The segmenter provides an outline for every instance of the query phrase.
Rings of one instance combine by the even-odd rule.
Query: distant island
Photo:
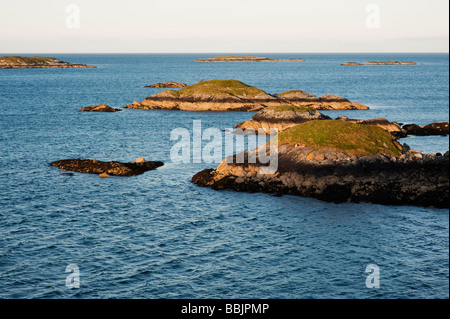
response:
[[[304,59],[297,58],[280,60],[282,59],[271,59],[266,57],[246,56],[216,56],[218,57],[214,57],[205,59],[198,59],[194,61],[197,62],[270,62],[291,61],[304,61]]]
[[[76,63],[70,63],[59,60],[55,58],[49,57],[43,57],[35,56],[31,57],[11,56],[4,56],[0,58],[0,69],[16,69],[39,68],[96,68],[95,66]]]
[[[319,98],[311,94],[298,90],[285,92],[278,95],[271,95],[262,90],[236,80],[230,80],[216,80],[202,81],[194,85],[188,86],[179,90],[166,90],[148,97],[144,101],[140,102],[135,101],[131,104],[124,107],[130,109],[159,109],[193,111],[258,111],[271,106],[280,107],[286,105],[305,107],[309,107],[320,110],[366,110],[370,108],[362,104],[350,101],[339,96],[331,95],[326,95]]]
[[[157,83],[150,85],[144,87],[151,88],[175,88],[186,87],[187,85],[187,84],[179,82],[165,82],[161,83]]]
[[[350,66],[369,65],[415,65],[418,63],[414,62],[408,62],[390,61],[372,61],[363,63],[353,62],[348,62],[340,65],[346,66]]]

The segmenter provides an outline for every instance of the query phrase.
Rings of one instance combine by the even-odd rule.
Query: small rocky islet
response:
[[[96,105],[87,107],[84,107],[79,110],[82,112],[108,112],[106,113],[112,112],[116,112],[121,111],[121,109],[115,108],[113,108],[105,104],[100,104]]]
[[[125,106],[124,108],[133,109],[158,109],[173,110],[196,111],[259,111],[267,107],[288,105],[299,106],[306,106],[320,110],[367,110],[369,108],[363,104],[352,102],[342,97],[334,95],[327,95],[320,97],[298,90],[284,92],[279,94],[271,95],[262,90],[239,81],[231,79],[232,80],[216,80],[202,81],[196,84],[185,87],[179,90],[165,90],[148,97],[140,102],[135,101],[131,104]]]
[[[368,202],[387,205],[410,205],[445,208],[449,208],[449,154],[425,154],[403,147],[389,132],[375,125],[361,124],[332,120],[312,120],[295,126],[288,129],[278,135],[278,170],[271,174],[261,174],[261,168],[265,165],[246,162],[238,164],[226,159],[215,169],[209,169],[199,172],[192,178],[192,182],[203,187],[210,187],[217,190],[229,190],[249,192],[259,192],[305,196],[336,203],[349,202]],[[243,152],[242,158],[248,159],[252,153],[257,157],[256,152],[259,148]],[[263,146],[263,154],[267,157],[269,147]]]
[[[417,63],[416,62],[412,62],[406,61],[408,62],[394,61],[368,61],[370,62],[365,62],[361,63],[357,62],[349,62],[341,64],[343,66],[353,66],[372,65],[417,65]]]
[[[59,60],[55,58],[49,57],[45,57],[35,56],[31,57],[11,56],[4,56],[0,58],[0,69],[16,69],[45,68],[96,68],[95,66],[83,64],[75,63],[71,63]]]
[[[147,161],[143,158],[138,158],[137,160],[129,163],[125,163],[114,161],[110,161],[108,162],[90,159],[66,159],[53,162],[48,165],[51,166],[56,166],[64,172],[69,171],[81,173],[94,174],[98,175],[103,178],[111,176],[133,176],[140,175],[146,172],[157,168],[164,165],[164,163],[159,161]]]
[[[187,84],[179,82],[160,82],[162,83],[157,83],[146,86],[144,87],[149,88],[179,88],[186,87],[187,85]]]
[[[229,56],[218,56],[210,58],[206,58],[196,59],[195,62],[219,63],[223,63],[250,62],[279,62],[283,61],[290,62],[301,62],[305,61],[304,59],[300,58],[278,59],[273,59],[265,57],[251,56],[241,56],[231,55]]]

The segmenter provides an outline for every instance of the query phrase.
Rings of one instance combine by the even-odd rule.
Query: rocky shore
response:
[[[165,165],[161,162],[157,161],[146,161],[142,158],[140,158],[130,163],[123,163],[115,161],[106,162],[89,159],[68,159],[56,161],[49,164],[49,166],[55,166],[59,168],[63,171],[70,171],[82,173],[95,174],[103,178],[111,176],[134,176],[139,175],[151,170],[154,170],[159,167]]]
[[[449,135],[449,122],[441,122],[437,123],[432,123],[428,125],[424,126],[420,126],[416,124],[409,124],[403,125],[403,129],[407,135],[426,136],[431,136],[436,135],[445,136]]]
[[[191,181],[200,186],[221,190],[227,189],[236,191],[273,193],[311,197],[324,201],[340,203],[347,202],[368,202],[387,205],[409,205],[449,208],[449,154],[424,154],[402,148],[388,132],[376,126],[335,121],[310,121],[291,128],[279,135],[278,160],[278,170],[272,174],[261,174],[262,164],[252,164],[247,161],[240,164],[225,160],[215,169],[210,169],[198,172]],[[248,159],[251,153],[262,150],[260,148],[244,152],[244,158]],[[262,145],[263,155],[268,155],[268,148]]]
[[[87,107],[83,107],[80,111],[85,112],[116,112],[121,111],[121,109],[113,108],[105,104],[100,104],[96,105]]]
[[[287,104],[291,104],[297,106],[303,106],[310,107],[314,108],[318,110],[367,110],[370,108],[362,104],[356,102],[352,102],[347,99],[337,95],[333,95],[329,94],[321,97],[318,97],[312,94],[299,90],[291,90],[279,94],[276,96]]]
[[[409,62],[391,61],[372,61],[368,62],[361,63],[353,62],[348,62],[340,65],[347,66],[351,66],[370,65],[415,65],[418,63],[414,62]]]
[[[180,88],[188,86],[186,85],[188,84],[177,82],[164,82],[162,83],[157,83],[144,87],[151,88]]]
[[[39,68],[96,68],[95,66],[75,63],[70,63],[59,60],[54,58],[48,57],[31,57],[9,56],[0,57],[0,69],[16,69]]]
[[[173,90],[166,90],[148,97],[144,101],[140,102],[135,101],[131,104],[125,106],[125,108],[134,109],[159,109],[174,110],[197,111],[259,111],[267,107],[289,105],[314,108],[320,110],[365,110],[369,108],[359,103],[352,102],[339,96],[331,95],[326,95],[319,98],[313,95],[298,90],[294,91],[285,92],[278,95],[271,95],[255,87],[248,85],[236,80],[212,80],[208,81],[203,81],[193,85],[188,86],[177,91]]]
[[[266,134],[270,134],[273,129],[281,132],[300,123],[313,120],[331,119],[329,117],[322,114],[314,108],[308,107],[301,107],[290,105],[282,105],[284,106],[269,107],[262,110],[253,116],[251,120],[239,124],[235,126],[235,129],[239,129],[246,130],[247,135],[252,132],[257,134],[261,130]]]

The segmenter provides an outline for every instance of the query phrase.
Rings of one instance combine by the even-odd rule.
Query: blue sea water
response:
[[[125,110],[115,113],[91,113],[77,112],[82,107],[102,103],[115,107],[120,107],[160,91],[143,87],[156,82],[177,81],[193,84],[203,79],[237,79],[271,93],[300,89],[317,95],[336,94],[370,106],[370,111],[335,111],[326,113],[334,117],[341,115],[363,119],[382,117],[403,123],[425,124],[449,120],[449,54],[293,54],[264,55],[275,58],[303,57],[306,62],[252,63],[195,63],[194,59],[211,55],[58,55],[52,55],[65,61],[97,65],[98,69],[44,69],[0,70],[0,298],[387,298],[449,298],[449,210],[405,206],[396,207],[367,204],[334,204],[301,197],[240,193],[200,188],[190,182],[195,173],[206,168],[214,168],[217,164],[175,164],[170,162],[170,132],[178,126],[192,130],[193,120],[201,120],[203,127],[228,128],[248,119],[255,113],[204,113],[168,111]],[[66,158],[91,158],[101,160],[131,161],[141,156],[149,160],[162,160],[165,166],[136,177],[99,179],[96,175],[76,174],[68,177],[47,163]],[[448,137],[410,137],[402,141],[423,152],[446,152],[449,147]],[[363,62],[371,60],[418,61],[418,66],[378,66],[344,67],[339,64],[350,61]],[[81,273],[80,289],[66,288],[66,267],[69,263],[78,265]],[[371,263],[380,267],[380,289],[366,288],[366,267]]]

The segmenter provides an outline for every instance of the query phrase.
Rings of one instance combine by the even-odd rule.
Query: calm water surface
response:
[[[395,207],[366,204],[330,204],[307,198],[217,191],[198,187],[190,182],[193,175],[204,168],[214,168],[216,164],[173,165],[170,160],[170,132],[178,126],[192,130],[192,120],[202,120],[202,126],[226,129],[250,118],[255,113],[203,113],[168,111],[125,110],[117,113],[78,113],[81,107],[102,103],[120,107],[160,91],[143,87],[156,82],[177,81],[193,84],[203,79],[237,79],[271,93],[300,89],[317,95],[336,94],[370,106],[370,111],[325,112],[334,117],[341,115],[363,119],[382,117],[404,123],[428,124],[449,119],[449,55],[292,55],[267,55],[274,58],[304,57],[306,62],[217,64],[192,62],[196,58],[211,55],[50,55],[68,61],[97,65],[97,69],[53,69],[0,70],[0,298],[449,298],[449,211],[416,207]],[[103,179],[85,174],[65,175],[55,168],[48,167],[49,162],[66,158],[93,158],[101,160],[131,161],[141,156],[147,159],[165,161],[163,168],[136,177]],[[414,148],[426,152],[446,152],[449,147],[448,137],[413,137],[402,140]],[[344,61],[394,60],[417,61],[418,66],[386,66],[342,67]],[[66,267],[69,263],[79,265],[82,280],[79,289],[66,289]],[[376,264],[381,268],[380,289],[368,289],[365,284],[367,264]]]

